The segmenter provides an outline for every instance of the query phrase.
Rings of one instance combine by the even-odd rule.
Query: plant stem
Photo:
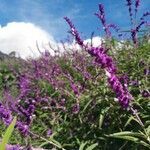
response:
[[[45,141],[63,150],[67,150],[61,147],[63,146],[58,145],[55,143],[46,139],[47,138],[41,137],[41,136],[34,133],[30,131],[29,132],[30,134]]]
[[[142,127],[143,129],[144,125],[141,120],[138,114],[135,109],[131,106],[130,108],[133,113],[137,119],[139,123]]]

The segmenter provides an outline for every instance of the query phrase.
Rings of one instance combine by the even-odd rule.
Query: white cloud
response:
[[[48,33],[41,28],[31,23],[19,22],[13,22],[9,23],[5,26],[1,27],[0,25],[0,51],[4,52],[4,53],[8,54],[13,51],[15,51],[17,56],[21,56],[23,58],[33,57],[34,58],[38,57],[40,54],[37,48],[36,43],[37,41],[40,50],[42,51],[49,50],[53,55],[54,51],[52,50],[51,50],[48,43],[50,42],[50,43],[54,49],[57,49],[57,45],[62,53],[64,51],[63,47],[60,43],[56,43],[53,37]],[[66,43],[64,43],[66,48],[66,49],[70,50],[74,49],[77,50],[81,50],[80,46],[74,42],[72,44]],[[92,44],[93,42],[93,46],[100,46],[102,41],[102,38],[100,37],[93,37]],[[91,39],[88,39],[84,40],[85,45],[86,44],[88,43],[89,44],[91,43]]]
[[[49,42],[54,43],[55,43],[55,41],[53,37],[45,31],[39,27],[31,23],[19,22],[12,22],[10,23],[9,23],[5,26],[1,27],[0,25],[0,51],[1,51],[8,54],[13,51],[16,51],[16,54],[21,56],[23,58],[31,57],[35,57],[39,56],[39,53],[36,46],[36,40],[38,44],[41,51],[43,51],[44,50],[43,45],[44,45]]]
[[[92,45],[95,47],[97,47],[101,45],[103,40],[101,37],[95,36],[97,37],[93,37],[92,40]],[[91,44],[91,39],[87,39],[83,42],[86,44]]]
[[[81,50],[81,48],[74,40],[71,44],[67,43],[68,42],[64,43],[64,44],[66,48],[66,49],[70,50],[74,50],[72,49],[77,50]],[[103,39],[103,38],[96,36],[97,37],[93,37],[92,42],[92,46],[97,47],[101,46]],[[87,43],[90,47],[91,43],[91,39],[88,39],[84,40],[84,42],[85,46]],[[61,50],[62,52],[63,50],[63,48],[62,44],[58,43],[60,44],[58,44]]]

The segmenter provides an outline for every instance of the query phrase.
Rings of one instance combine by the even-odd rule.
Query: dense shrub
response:
[[[74,49],[67,51],[62,54],[57,53],[53,56],[47,51],[41,53],[41,57],[36,59],[29,59],[25,61],[11,63],[5,66],[1,67],[0,78],[1,97],[0,106],[0,123],[3,129],[11,123],[13,116],[17,116],[16,130],[11,139],[11,144],[15,144],[26,145],[26,150],[30,145],[50,149],[54,148],[61,149],[78,149],[82,150],[87,148],[92,149],[119,149],[146,149],[150,148],[150,103],[149,99],[150,95],[149,82],[150,68],[149,55],[150,43],[144,37],[138,40],[137,35],[143,23],[146,13],[142,16],[140,24],[130,31],[133,42],[126,43],[126,42],[121,43],[121,47],[118,47],[118,42],[111,37],[110,27],[118,30],[115,25],[111,25],[106,24],[103,5],[99,4],[99,13],[96,14],[103,24],[106,34],[106,38],[104,43],[98,47],[91,45],[85,45],[78,32],[70,20],[66,16],[65,19],[71,27],[70,33],[75,37],[76,41],[82,49],[78,51]],[[132,21],[131,4],[128,0],[129,11]],[[135,9],[136,13],[139,6],[139,1],[136,1]]]

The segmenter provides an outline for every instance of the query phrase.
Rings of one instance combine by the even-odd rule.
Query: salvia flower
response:
[[[99,4],[99,13],[95,13],[95,14],[100,20],[103,26],[105,32],[108,38],[109,37],[110,37],[111,34],[109,30],[109,27],[106,23],[105,14],[104,10],[104,6],[101,4]]]
[[[142,60],[140,60],[139,65],[139,67],[143,67],[145,64],[146,63]]]
[[[126,0],[127,2],[127,4],[128,8],[131,21],[133,20],[132,15],[133,17],[132,8],[132,0]]]
[[[131,34],[132,40],[134,44],[137,44],[138,40],[137,42],[137,34],[140,30],[142,26],[143,25],[147,22],[146,21],[142,21],[133,29],[131,29]]]
[[[2,119],[6,125],[9,125],[11,123],[12,119],[11,111],[5,107],[4,107],[2,103],[0,101],[0,119]]]
[[[137,13],[137,10],[140,4],[140,0],[136,0],[135,3],[135,13]]]
[[[144,20],[144,18],[150,15],[150,12],[145,12],[141,18],[140,19],[140,20]]]
[[[78,104],[74,104],[72,108],[73,115],[74,114],[78,114],[80,109],[80,105],[77,103]]]
[[[148,22],[144,21],[144,19],[145,17],[149,15],[150,15],[150,13],[149,12],[145,12],[140,19],[140,21],[141,21],[138,25],[134,24],[133,20],[132,5],[132,0],[126,0],[127,2],[127,4],[128,8],[131,21],[131,26],[132,26],[130,31],[133,43],[137,46],[137,41],[138,43],[137,39],[137,35],[142,25],[146,24]],[[135,0],[135,18],[136,20],[136,15],[138,8],[140,4],[140,0]]]
[[[117,69],[113,60],[107,53],[107,49],[101,46],[102,47],[91,47],[93,46],[86,48],[87,52],[92,56],[95,57],[95,62],[101,66],[106,72],[107,78],[108,76],[108,81],[111,87],[116,94],[117,98],[118,98],[119,102],[123,108],[127,108],[129,105],[129,103],[132,98],[130,94],[127,89],[123,87],[119,79],[116,75],[115,72],[116,74]],[[73,112],[76,112],[78,109],[78,105],[75,105],[73,108]],[[73,24],[71,23],[70,19],[68,25],[69,23],[70,28],[74,27],[75,32],[76,30]],[[71,32],[73,36],[78,37],[78,32],[75,33],[77,34],[74,34],[74,30],[73,32],[71,28],[71,30]],[[84,46],[80,43],[81,42],[77,40],[76,42],[81,46]],[[102,14],[103,10],[101,5],[99,6],[101,10],[100,11]],[[75,88],[74,88],[75,90],[77,89]]]
[[[22,150],[22,148],[18,145],[7,145],[6,148],[6,150]]]
[[[127,86],[129,84],[129,80],[130,80],[127,74],[125,74],[123,75],[118,79],[125,85],[123,86]]]
[[[71,83],[71,87],[75,95],[79,95],[79,90],[78,86],[73,83]]]
[[[137,44],[137,30],[135,29],[131,29],[131,34],[132,40],[134,44]]]
[[[122,107],[127,108],[129,104],[129,103],[132,98],[130,94],[127,90],[127,89],[124,88],[119,80],[119,78],[114,74],[110,74],[110,73],[106,71],[106,75],[108,76],[108,81],[111,87],[116,94],[117,99],[118,99],[120,104],[121,104]]]
[[[144,75],[150,75],[150,68],[145,68],[144,71]]]
[[[107,68],[109,71],[109,72],[113,73],[111,72],[115,73],[117,69],[116,68],[115,64],[110,56],[107,55],[104,48],[102,47],[98,48],[100,47],[92,47],[88,49],[89,54],[92,54],[90,55],[95,57],[95,62],[99,64],[101,64],[99,65],[103,68]]]
[[[147,90],[143,90],[142,93],[141,93],[143,97],[150,97],[150,92]]]
[[[134,86],[139,86],[139,84],[138,80],[134,80],[129,83]]]
[[[64,97],[63,99],[61,99],[60,103],[59,103],[61,107],[64,107],[66,103],[66,101]]]
[[[65,17],[64,18],[69,25],[70,25],[71,29],[71,33],[75,36],[75,40],[79,43],[81,43],[79,45],[83,46],[83,41],[80,37],[78,31],[77,31],[72,23],[69,18]]]
[[[30,81],[26,75],[22,75],[20,78],[20,83],[19,83],[21,95],[20,93],[21,98],[22,97],[27,94],[30,90],[29,86],[30,82]]]
[[[48,129],[47,132],[47,137],[50,137],[52,134],[53,133],[51,129]]]
[[[143,25],[147,22],[143,21],[140,21],[142,22],[136,27],[136,32],[139,32],[140,29],[142,25]]]
[[[118,26],[114,24],[110,24],[109,23],[108,28],[112,28],[117,32],[120,30]]]
[[[29,130],[29,126],[26,124],[20,121],[19,120],[16,124],[16,126],[21,133],[25,136],[28,134]]]

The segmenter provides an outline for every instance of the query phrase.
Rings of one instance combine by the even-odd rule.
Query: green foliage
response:
[[[11,136],[15,126],[17,119],[16,117],[15,117],[12,122],[7,129],[2,139],[2,141],[0,145],[0,150],[5,150],[6,148],[6,144],[8,144],[10,137]]]
[[[98,66],[89,65],[89,58],[85,61],[88,70],[92,75],[92,79],[85,81],[82,74],[73,67],[74,61],[68,59],[64,61],[60,56],[57,61],[63,71],[69,73],[74,81],[81,84],[85,82],[86,90],[77,97],[70,88],[69,81],[64,75],[59,75],[55,78],[60,81],[64,81],[66,86],[61,90],[56,90],[47,80],[41,79],[40,80],[36,79],[32,82],[32,86],[39,88],[41,98],[46,94],[50,102],[53,98],[56,102],[56,106],[50,106],[46,103],[39,103],[33,117],[32,124],[30,128],[32,132],[39,136],[30,135],[26,140],[36,147],[51,149],[53,148],[71,150],[69,149],[78,150],[108,150],[112,149],[116,150],[120,149],[128,149],[132,150],[139,149],[145,150],[150,148],[150,103],[148,97],[142,97],[141,92],[145,89],[149,89],[150,86],[149,81],[149,76],[144,74],[144,69],[148,68],[150,64],[149,56],[150,58],[150,44],[147,42],[142,42],[137,49],[126,43],[119,49],[115,47],[117,41],[111,40],[113,48],[109,53],[115,58],[118,68],[118,77],[126,73],[129,77],[129,89],[134,98],[132,103],[141,119],[144,125],[145,126],[141,126],[133,113],[127,110],[123,110],[114,99],[115,95],[108,87],[104,73]],[[0,74],[1,91],[3,90],[3,86],[8,84],[10,88],[16,81],[16,79],[11,71],[3,68]],[[10,141],[10,143],[16,143],[25,144],[22,135],[15,131],[13,136]],[[80,109],[78,114],[73,114],[71,110],[72,105],[79,99]],[[62,98],[66,99],[65,110],[59,108],[59,103]],[[52,129],[52,135],[47,136],[47,130]],[[136,81],[140,83],[136,85],[131,84],[131,81]],[[3,81],[7,76],[7,83]],[[144,65],[139,64],[143,60]],[[30,94],[34,97],[34,93]]]

